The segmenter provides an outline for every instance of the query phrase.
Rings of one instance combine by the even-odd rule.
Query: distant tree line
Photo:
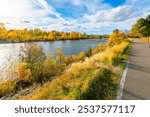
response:
[[[71,40],[76,39],[91,39],[95,38],[93,39],[106,38],[104,37],[108,38],[108,35],[88,35],[84,32],[85,33],[74,32],[76,31],[68,32],[59,32],[54,30],[50,31],[44,31],[38,28],[32,29],[26,29],[14,30],[16,29],[12,30],[7,30],[2,22],[1,24],[0,22],[0,38],[1,40],[5,40],[11,42],[23,42],[34,41],[51,40],[62,40],[73,39]]]
[[[149,37],[150,35],[150,16],[149,14],[146,18],[142,18],[138,19],[135,25],[134,24],[130,32],[130,36],[133,37]]]

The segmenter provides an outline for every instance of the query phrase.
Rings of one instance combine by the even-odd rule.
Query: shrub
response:
[[[92,54],[96,54],[102,52],[106,49],[106,45],[104,45],[100,43],[101,44],[99,44],[92,50]]]
[[[1,84],[0,85],[0,98],[7,94],[12,92],[14,89],[15,83],[14,82],[10,82],[9,80],[9,82]]]
[[[86,57],[85,53],[81,51],[79,54],[73,55],[72,56],[73,62],[77,62],[83,60],[84,60],[85,56]]]
[[[25,67],[28,71],[29,69],[31,73],[30,77],[29,77],[32,82],[42,82],[42,77],[43,73],[42,75],[43,64],[45,60],[46,57],[41,47],[37,45],[32,43],[33,44],[29,43],[31,44],[25,44],[27,45],[23,48],[22,46],[21,50],[22,48],[22,53],[20,55],[22,62],[25,63]]]
[[[92,49],[93,48],[89,47],[86,54],[87,54],[87,58],[88,57],[92,56]]]
[[[57,60],[54,58],[52,54],[50,54],[46,59],[43,64],[42,72],[43,76],[43,80],[46,81],[50,79],[52,77],[60,74],[59,69],[58,71],[59,67],[57,63]]]
[[[107,45],[112,47],[113,46],[121,43],[125,38],[125,34],[120,30],[116,29],[116,31],[115,29],[111,35],[110,34],[109,41],[108,40]]]

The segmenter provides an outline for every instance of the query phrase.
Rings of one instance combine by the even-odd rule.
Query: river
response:
[[[63,52],[66,55],[70,55],[77,54],[82,51],[86,52],[87,51],[89,47],[93,48],[97,46],[99,43],[103,43],[103,44],[107,42],[107,39],[85,39],[83,40],[73,40],[59,41],[55,41],[39,42],[33,42],[31,43],[35,43],[43,48],[43,52],[44,51],[46,55],[50,53],[53,53],[55,57],[56,56],[56,52],[55,50],[56,48],[60,48]],[[3,44],[0,44],[0,79],[3,79],[3,72],[7,72],[7,67],[9,67],[13,68],[14,67],[13,64],[10,66],[10,63],[13,63],[17,62],[18,60],[19,55],[21,50],[20,49],[21,46],[25,46],[25,43],[7,43]]]

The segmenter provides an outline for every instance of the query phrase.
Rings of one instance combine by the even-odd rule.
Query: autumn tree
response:
[[[115,29],[111,35],[110,35],[108,43],[107,43],[109,46],[120,43],[125,37],[125,34],[120,30],[116,29],[116,31]]]
[[[81,39],[83,38],[81,33],[78,33],[78,38]]]
[[[135,25],[134,24],[131,30],[131,36],[136,37],[145,37],[150,36],[150,15],[149,15],[144,19],[145,18],[141,18],[138,20],[137,21]]]
[[[48,36],[48,39],[53,40],[55,39],[55,32],[51,31]]]
[[[133,25],[131,30],[130,33],[131,38],[132,37],[136,37],[136,38],[140,36],[140,34],[138,30],[137,31],[137,26],[135,25]]]
[[[70,32],[70,38],[73,39],[77,39],[77,33],[75,32]]]
[[[67,34],[63,32],[62,31],[61,39],[65,39],[63,40],[67,39]]]
[[[38,28],[33,29],[29,29],[25,28],[26,29],[20,29],[16,30],[16,29],[7,30],[2,22],[1,24],[0,22],[0,39],[1,39],[13,42],[24,42],[44,40],[54,40],[58,39],[56,40],[63,39],[63,40],[70,39],[86,39],[91,37],[92,38],[98,38],[98,35],[93,36],[89,36],[84,32],[83,34],[78,32],[73,31],[71,32],[59,32],[54,30],[50,31],[44,31]]]
[[[7,38],[8,30],[5,28],[3,23],[0,23],[0,38],[4,40],[8,39]]]

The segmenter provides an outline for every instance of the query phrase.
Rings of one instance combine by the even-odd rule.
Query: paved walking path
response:
[[[140,41],[134,40],[133,45],[129,59],[128,71],[127,74],[125,82],[123,91],[123,95],[122,99],[125,100],[135,100],[135,99],[139,100],[143,100],[148,99],[150,100],[150,43],[145,43]]]

